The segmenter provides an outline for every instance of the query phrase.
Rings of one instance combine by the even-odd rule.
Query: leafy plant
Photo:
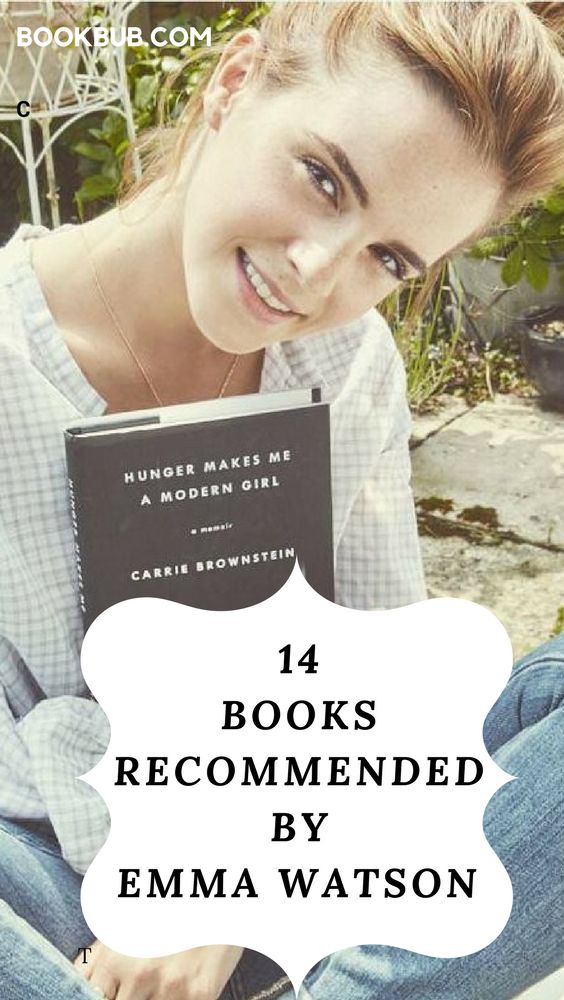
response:
[[[207,47],[202,42],[198,48],[198,61],[188,59],[195,51],[189,47],[181,49],[174,47],[155,48],[145,43],[129,49],[127,55],[127,74],[136,133],[159,124],[162,112],[166,121],[173,122],[178,118],[205,70],[209,68],[213,55],[206,56]],[[92,118],[87,126],[82,123],[70,130],[66,142],[77,158],[77,170],[81,182],[74,195],[80,217],[84,217],[86,205],[95,211],[104,203],[114,201],[122,181],[125,156],[129,147],[126,125],[122,116],[113,109],[97,116],[92,125]],[[267,12],[269,4],[257,2],[249,13],[243,14],[237,6],[231,6],[211,21],[198,16],[191,18],[191,23],[201,35],[206,27],[211,27],[212,46],[224,45],[238,30],[254,23]],[[184,24],[185,16],[180,14],[161,22],[167,33],[175,26]]]
[[[517,216],[498,233],[478,240],[471,252],[472,256],[482,259],[503,258],[501,276],[507,286],[514,286],[523,278],[537,291],[542,291],[548,282],[551,262],[557,259],[564,261],[564,184],[555,191],[541,199],[528,210]]]
[[[466,327],[462,299],[455,283],[455,273],[445,265],[429,299],[423,309],[417,309],[422,287],[418,282],[412,282],[389,297],[380,309],[390,325],[403,358],[406,370],[408,399],[413,412],[425,412],[436,407],[438,395],[447,394],[464,398],[471,406],[499,394],[513,394],[526,397],[538,394],[527,378],[521,358],[519,341],[507,337],[501,345],[483,344],[473,339]]]
[[[431,407],[436,396],[445,390],[451,377],[458,343],[462,330],[462,311],[460,305],[460,296],[456,297],[448,280],[446,264],[441,273],[432,296],[421,312],[417,315],[417,300],[421,291],[420,283],[415,280],[392,295],[384,305],[383,311],[389,323],[403,358],[406,370],[408,399],[413,410],[420,412]]]
[[[528,379],[522,362],[519,342],[510,338],[495,346],[472,341],[466,337],[461,337],[458,343],[446,386],[444,392],[464,398],[467,403],[474,405],[487,399],[493,398],[498,394],[509,394],[525,397],[537,396],[537,391]]]

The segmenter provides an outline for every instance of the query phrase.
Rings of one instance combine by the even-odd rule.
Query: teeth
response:
[[[243,253],[243,264],[246,274],[260,298],[272,309],[282,312],[287,313],[292,311],[273,295],[271,290],[257,271],[247,255]]]

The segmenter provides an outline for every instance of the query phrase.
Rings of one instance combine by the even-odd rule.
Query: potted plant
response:
[[[531,308],[550,307],[564,302],[564,184],[556,191],[541,199],[494,234],[480,239],[468,253],[457,258],[452,264],[464,291],[464,307],[467,323],[477,339],[483,343],[488,343],[519,330],[522,318]]]

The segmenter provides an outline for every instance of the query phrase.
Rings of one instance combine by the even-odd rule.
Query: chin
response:
[[[249,331],[242,332],[238,331],[238,324],[214,321],[211,317],[202,318],[201,322],[196,321],[200,333],[215,347],[225,353],[244,356],[255,352],[267,346],[270,341],[266,332],[261,336],[261,331],[257,331],[255,336],[249,338]]]

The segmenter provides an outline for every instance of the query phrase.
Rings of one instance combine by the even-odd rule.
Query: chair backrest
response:
[[[0,117],[13,117],[16,104],[22,100],[29,101],[36,118],[42,115],[53,117],[70,114],[75,109],[86,109],[119,96],[122,87],[123,47],[118,45],[89,44],[93,35],[81,36],[89,22],[99,28],[112,29],[116,39],[120,40],[125,32],[128,16],[139,0],[109,0],[94,5],[95,15],[91,16],[92,5],[85,2],[74,3],[50,0],[29,2],[21,0],[0,0]],[[38,40],[28,45],[17,45],[17,28],[30,29],[23,35],[33,38],[36,31]],[[55,35],[64,45],[49,41]]]

